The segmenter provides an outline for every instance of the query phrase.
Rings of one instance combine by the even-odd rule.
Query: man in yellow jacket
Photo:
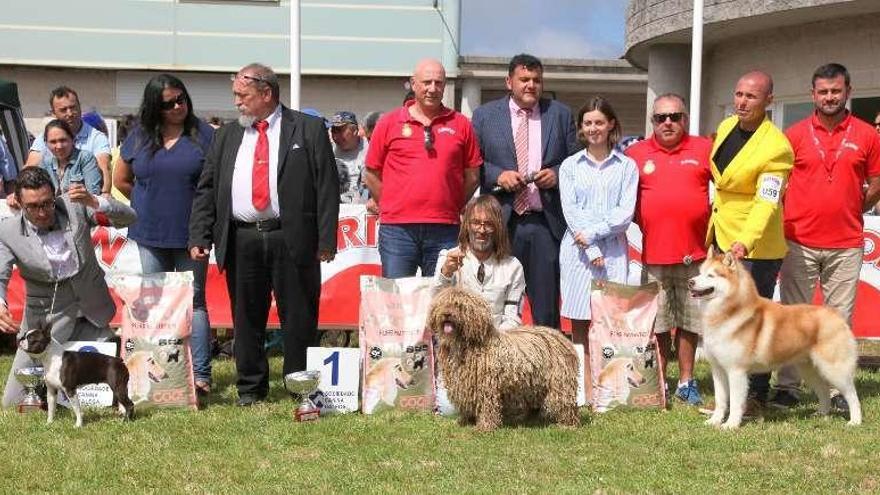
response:
[[[718,127],[712,153],[712,174],[716,192],[707,237],[707,244],[712,243],[725,252],[729,251],[742,261],[754,279],[759,293],[763,297],[772,298],[782,260],[787,250],[782,223],[781,200],[786,182],[793,165],[794,155],[787,138],[767,117],[766,110],[773,100],[773,79],[765,72],[753,71],[744,75],[738,80],[734,94],[735,114],[721,122]],[[749,412],[755,412],[767,403],[770,373],[750,376]]]

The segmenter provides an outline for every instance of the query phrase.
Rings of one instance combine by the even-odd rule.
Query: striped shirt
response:
[[[596,162],[583,150],[567,158],[560,167],[559,186],[563,213],[568,226],[560,247],[561,288],[563,301],[562,315],[570,318],[581,319],[590,319],[589,298],[590,283],[594,279],[602,279],[622,283],[627,283],[627,248],[626,231],[632,221],[637,194],[638,172],[634,161],[615,149],[604,161]],[[586,239],[588,247],[585,251],[574,242],[575,233],[581,233]],[[590,262],[601,256],[604,261],[604,267],[596,267]]]

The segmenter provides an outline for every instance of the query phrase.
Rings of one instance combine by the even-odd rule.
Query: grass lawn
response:
[[[273,358],[271,402],[248,409],[235,408],[234,372],[230,361],[215,361],[215,392],[205,410],[140,412],[133,423],[123,423],[108,410],[88,412],[84,429],[74,429],[72,413],[65,411],[48,427],[43,414],[21,415],[11,411],[0,412],[0,444],[5,449],[0,467],[0,493],[414,493],[880,493],[880,373],[860,371],[857,384],[863,401],[865,424],[857,428],[846,427],[844,417],[816,418],[814,399],[789,413],[772,413],[762,422],[749,423],[737,432],[720,432],[702,424],[705,418],[694,409],[675,403],[669,411],[618,411],[592,416],[584,412],[584,425],[576,430],[553,427],[510,427],[484,435],[458,426],[454,420],[426,414],[390,413],[375,416],[351,415],[322,418],[318,423],[298,424],[292,421],[293,405],[280,384],[280,358]],[[706,396],[711,392],[707,366],[700,365],[698,376]],[[12,356],[0,356],[0,374],[5,380]]]

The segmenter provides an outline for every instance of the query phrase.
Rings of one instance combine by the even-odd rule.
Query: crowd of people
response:
[[[4,296],[14,264],[26,282],[28,319],[43,318],[58,340],[70,339],[72,328],[105,329],[108,321],[86,296],[55,300],[59,291],[82,290],[103,301],[108,288],[93,271],[94,257],[62,232],[64,225],[113,220],[130,225],[129,236],[137,241],[144,272],[194,271],[195,283],[192,348],[195,385],[203,395],[211,392],[210,327],[205,298],[205,276],[210,250],[225,277],[232,303],[239,406],[265,401],[270,384],[265,329],[273,294],[277,304],[283,338],[284,373],[306,369],[306,348],[316,343],[322,263],[335,258],[339,203],[361,203],[380,216],[378,247],[384,277],[432,276],[436,287],[463,286],[486,298],[502,331],[520,325],[526,295],[534,323],[560,329],[560,315],[572,321],[572,338],[589,356],[590,290],[601,281],[627,283],[630,263],[626,232],[633,221],[642,231],[642,283],[658,281],[662,289],[655,329],[664,356],[676,349],[679,372],[674,397],[694,406],[703,402],[693,369],[702,326],[699,307],[686,286],[711,246],[736,256],[746,266],[762,296],[771,298],[779,275],[782,303],[809,303],[818,282],[825,302],[851,320],[862,257],[863,216],[880,197],[880,115],[871,126],[846,109],[852,87],[846,67],[833,63],[816,68],[810,88],[815,112],[783,133],[766,115],[773,98],[773,77],[759,70],[743,74],[732,89],[734,114],[719,123],[711,138],[689,135],[686,99],[672,92],[656,97],[650,110],[651,136],[623,147],[621,123],[610,101],[598,95],[575,112],[544,95],[543,65],[537,57],[522,53],[511,58],[505,83],[509,94],[478,107],[471,119],[442,104],[447,76],[441,62],[429,59],[417,63],[410,81],[412,94],[400,107],[362,118],[342,109],[326,119],[315,110],[293,111],[280,103],[278,76],[267,66],[249,63],[233,77],[232,92],[239,119],[217,128],[197,118],[184,82],[170,75],[154,76],[146,85],[137,125],[128,132],[111,169],[107,137],[83,120],[76,92],[63,86],[49,95],[53,119],[35,142],[21,175],[1,166],[6,185],[15,185],[7,202],[19,212],[0,231],[0,296]],[[751,407],[793,407],[799,400],[799,376],[784,368],[771,401],[769,374],[751,376]],[[19,331],[5,307],[0,307],[0,329],[8,333]],[[130,208],[109,197],[111,184],[132,203]]]

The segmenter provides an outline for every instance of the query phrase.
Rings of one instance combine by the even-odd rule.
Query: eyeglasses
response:
[[[671,122],[676,123],[680,122],[683,118],[685,114],[682,112],[677,112],[673,113],[652,114],[652,121],[658,125],[664,123],[668,118]]]
[[[432,129],[430,125],[423,127],[424,135],[424,146],[425,150],[430,151],[434,151],[434,139],[432,133]]]
[[[875,122],[873,123],[874,127],[880,127],[880,122]]]
[[[160,104],[160,108],[165,111],[173,110],[177,105],[183,106],[186,102],[186,96],[183,92],[175,98],[171,100],[164,101]]]
[[[469,224],[472,230],[482,230],[490,233],[495,231],[495,225],[487,221],[471,220]]]
[[[55,207],[55,203],[54,199],[35,204],[26,204],[22,206],[27,212],[32,213],[36,213],[39,211],[52,211]]]
[[[240,78],[255,82],[265,83],[269,84],[267,80],[258,76],[251,75],[247,74],[233,74],[230,78],[230,80],[234,81],[238,78]]]

